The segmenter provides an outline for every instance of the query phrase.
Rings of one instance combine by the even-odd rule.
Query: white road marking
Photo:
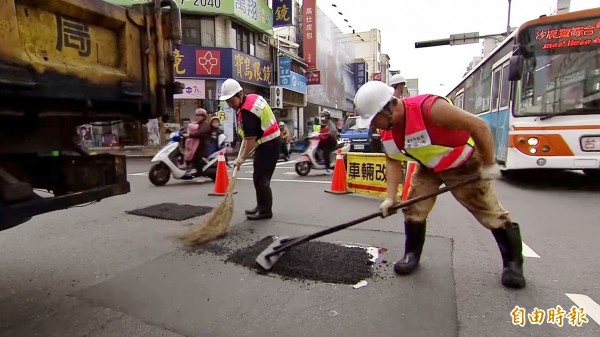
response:
[[[565,295],[571,299],[577,306],[584,309],[587,316],[591,318],[600,326],[600,305],[593,300],[589,297],[585,295],[577,294],[566,293]]]
[[[140,173],[135,173],[129,174],[127,175],[134,176],[147,176],[149,172],[142,172]]]
[[[533,258],[540,258],[540,256],[536,253],[527,245],[523,242],[522,243],[522,252],[523,256]]]
[[[312,183],[325,184],[329,184],[332,182],[327,181],[323,181],[305,180],[301,180],[281,179],[273,179],[270,181],[275,182],[287,182],[306,183]],[[236,179],[239,180],[252,180],[252,178],[248,178],[240,177]]]

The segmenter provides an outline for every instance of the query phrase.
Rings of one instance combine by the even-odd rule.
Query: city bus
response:
[[[462,80],[448,95],[457,106],[484,119],[490,126],[493,134],[496,160],[503,168],[504,172],[527,169],[551,169],[582,170],[585,174],[600,177],[600,8],[596,8],[557,15],[545,16],[526,22],[506,38],[488,55],[464,76]]]

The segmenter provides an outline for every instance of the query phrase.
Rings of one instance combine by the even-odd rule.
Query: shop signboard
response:
[[[226,48],[209,48],[186,45],[181,45],[174,50],[175,58],[174,68],[176,76],[180,78],[187,78],[222,79],[233,78],[239,81],[265,87],[272,85],[272,63],[258,58],[234,49]]]

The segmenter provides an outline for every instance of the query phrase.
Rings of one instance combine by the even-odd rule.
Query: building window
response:
[[[213,17],[189,16],[184,16],[182,19],[183,41],[184,44],[194,45],[208,47],[215,47],[215,23]]]
[[[238,25],[234,24],[231,29],[235,32],[236,40],[236,44],[235,49],[239,50],[245,53],[255,56],[256,54],[256,34]]]

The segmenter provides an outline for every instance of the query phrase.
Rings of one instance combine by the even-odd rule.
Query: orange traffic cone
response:
[[[404,181],[403,189],[402,193],[401,200],[404,201],[408,200],[408,196],[411,185],[411,179],[416,167],[416,162],[408,162],[407,165],[407,169]]]
[[[218,160],[214,192],[207,195],[212,196],[223,196],[227,194],[227,189],[229,185],[229,178],[227,168],[225,161],[225,157],[224,152],[220,152],[218,156]],[[238,192],[233,192],[236,193]]]
[[[332,181],[331,188],[330,190],[325,190],[325,192],[335,194],[348,194],[347,187],[346,175],[345,164],[342,154],[342,150],[340,148],[337,152],[336,159]]]

